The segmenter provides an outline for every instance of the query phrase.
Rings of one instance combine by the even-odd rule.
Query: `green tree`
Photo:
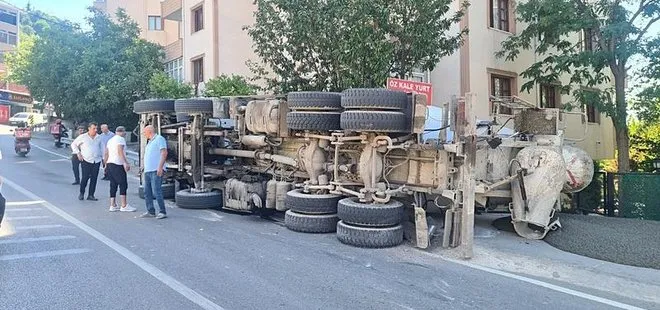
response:
[[[255,44],[254,51],[261,58],[262,64],[256,67],[258,72],[273,71],[266,76],[266,83],[269,88],[282,92],[301,90],[326,90],[337,91],[352,87],[382,87],[389,76],[406,77],[416,68],[423,70],[433,69],[441,57],[451,54],[461,45],[465,29],[457,33],[450,28],[460,21],[468,4],[462,1],[459,12],[450,12],[453,0],[410,0],[402,1],[380,0],[329,0],[325,1],[311,0],[296,1],[290,0],[254,0],[257,7],[255,14],[256,23],[247,29]]]
[[[633,119],[629,121],[631,167],[633,171],[643,171],[650,172],[654,171],[653,164],[653,160],[657,159],[660,155],[660,124],[656,123],[649,123],[639,120]]]
[[[21,46],[15,56],[8,58],[7,64],[11,79],[28,86],[35,99],[54,104],[57,114],[76,121],[90,121],[95,120],[117,125],[122,124],[126,125],[137,120],[137,116],[131,111],[133,102],[146,98],[149,91],[149,77],[164,69],[162,62],[164,54],[161,47],[139,38],[139,27],[123,10],[118,10],[114,23],[106,13],[91,9],[93,14],[88,20],[92,30],[86,31],[76,28],[51,27],[34,37],[34,44],[31,48]]]
[[[634,56],[644,56],[645,47],[651,44],[657,44],[649,30],[660,18],[659,0],[622,1],[618,0],[530,0],[518,4],[517,9],[518,20],[527,25],[521,32],[508,38],[503,44],[503,49],[497,55],[512,61],[518,57],[522,50],[529,50],[542,57],[520,74],[528,81],[521,86],[523,91],[530,91],[536,83],[555,83],[565,77],[570,78],[570,83],[562,87],[563,92],[572,94],[579,105],[593,105],[612,118],[615,128],[619,170],[625,172],[630,170],[629,153],[629,134],[627,125],[628,109],[626,98],[625,83],[630,68],[629,59]],[[612,82],[609,76],[613,77],[614,87],[596,91],[596,88]],[[575,42],[576,35],[584,32],[586,39],[582,42]],[[588,92],[583,87],[591,88]],[[632,11],[626,8],[632,6]]]
[[[171,77],[164,72],[157,72],[149,79],[149,96],[152,98],[164,98],[171,99],[190,98],[193,94],[193,88],[189,84],[181,83]]]
[[[212,79],[205,83],[204,97],[236,96],[247,95],[252,95],[256,94],[258,87],[249,83],[244,77],[236,75],[229,76],[225,75],[220,76]]]

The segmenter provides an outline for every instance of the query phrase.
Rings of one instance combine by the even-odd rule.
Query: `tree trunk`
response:
[[[613,71],[615,81],[616,103],[616,115],[613,119],[616,134],[617,154],[618,172],[630,172],[629,142],[629,137],[627,123],[627,105],[625,97],[625,70],[620,70],[624,72],[618,72],[614,70]]]

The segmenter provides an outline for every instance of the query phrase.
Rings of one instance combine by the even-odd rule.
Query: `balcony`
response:
[[[161,14],[163,17],[165,19],[177,21],[182,21],[182,0],[165,0],[161,2]]]
[[[165,55],[165,61],[168,62],[175,59],[179,58],[183,56],[183,41],[184,40],[180,39],[164,47]]]
[[[106,0],[95,0],[93,4],[93,7],[96,9],[103,11],[107,11],[107,4]]]

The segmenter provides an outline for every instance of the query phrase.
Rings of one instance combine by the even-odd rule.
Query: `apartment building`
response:
[[[4,78],[7,74],[7,69],[4,60],[4,55],[15,51],[19,43],[20,19],[20,9],[5,2],[0,2],[0,105],[9,106],[11,114],[27,111],[32,111],[32,98],[27,87],[15,83],[11,83]],[[0,115],[0,119],[4,119],[6,115]]]
[[[538,85],[530,92],[520,92],[520,86],[526,82],[519,74],[537,60],[533,52],[525,51],[513,62],[495,57],[495,53],[501,49],[501,43],[524,26],[517,24],[514,7],[515,0],[483,0],[472,1],[467,13],[460,25],[456,25],[454,30],[458,31],[459,27],[469,29],[469,34],[463,46],[456,53],[441,60],[433,71],[424,73],[420,71],[412,75],[419,80],[433,84],[433,105],[440,105],[451,100],[452,95],[460,96],[468,92],[476,94],[478,99],[478,105],[475,109],[477,117],[482,120],[489,120],[493,119],[491,96],[517,96],[540,107],[559,108],[573,100],[572,96],[560,94],[558,84]],[[572,143],[585,150],[595,159],[614,159],[615,138],[612,120],[604,114],[599,113],[594,107],[586,107],[587,121],[584,125],[579,115],[568,115],[564,120],[566,125],[565,134],[568,143]],[[588,39],[589,33],[576,33],[575,40],[585,42],[583,48],[592,48]],[[455,0],[454,9],[458,9],[459,1]],[[567,80],[559,82],[567,83]]]
[[[95,7],[109,13],[115,12],[118,8],[124,8],[129,16],[136,20],[142,30],[141,37],[164,46],[166,53],[166,71],[177,80],[201,85],[212,78],[224,74],[250,75],[246,63],[249,59],[258,60],[252,49],[252,41],[242,28],[253,23],[254,5],[252,1],[218,0],[95,0]]]

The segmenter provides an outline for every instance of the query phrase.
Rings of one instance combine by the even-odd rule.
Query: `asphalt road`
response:
[[[4,157],[0,162],[0,174],[6,181],[2,190],[9,202],[8,209],[0,238],[0,309],[615,309],[610,303],[549,289],[513,278],[442,260],[427,260],[423,263],[408,257],[424,254],[405,245],[396,248],[379,250],[360,249],[340,244],[333,234],[317,235],[294,233],[277,223],[250,216],[204,210],[196,211],[170,208],[168,220],[136,218],[145,209],[137,194],[137,180],[131,179],[129,202],[140,209],[135,213],[107,213],[108,182],[100,181],[97,190],[98,202],[78,201],[69,162],[61,157],[34,147],[26,159],[14,156],[12,136],[0,136],[0,148]],[[33,141],[50,151],[57,152],[48,141]]]

